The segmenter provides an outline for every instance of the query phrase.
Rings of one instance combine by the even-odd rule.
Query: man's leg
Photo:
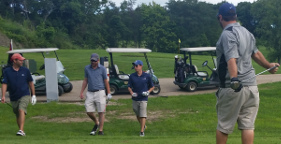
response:
[[[137,115],[137,119],[140,124],[141,128],[141,132],[145,131],[144,130],[145,122],[146,122],[146,118],[144,117],[138,117]],[[143,121],[143,119],[144,119],[144,120]]]
[[[228,138],[228,134],[223,133],[218,130],[216,130],[216,144],[226,144]]]
[[[94,113],[92,112],[87,112],[87,114],[95,123],[95,124],[99,125],[99,122],[96,117]]]
[[[146,118],[144,117],[140,117],[140,122],[141,128],[141,132],[144,132],[144,128],[146,120]]]
[[[253,144],[254,140],[254,130],[242,130],[241,136],[242,138],[242,144]]]
[[[99,131],[103,131],[103,127],[105,118],[105,116],[103,112],[99,112]]]
[[[25,117],[25,112],[23,110],[19,109],[19,112],[17,118],[17,123],[20,130],[24,131],[24,127]]]

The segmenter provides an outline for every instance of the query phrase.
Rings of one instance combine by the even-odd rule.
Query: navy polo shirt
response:
[[[143,72],[141,76],[138,76],[137,72],[135,72],[130,75],[128,83],[128,87],[130,87],[135,94],[136,92],[138,96],[136,97],[132,97],[133,100],[138,101],[147,101],[148,99],[148,97],[142,95],[142,92],[146,92],[147,91],[152,87],[154,86],[152,80],[151,76],[148,74],[144,72]]]
[[[16,101],[22,97],[28,95],[30,95],[29,86],[29,82],[33,81],[32,77],[29,70],[28,69],[24,67],[20,67],[18,71],[15,71],[12,66],[10,67],[9,67],[4,70],[3,79],[3,83],[7,84],[8,86],[8,88],[11,102],[12,101]]]

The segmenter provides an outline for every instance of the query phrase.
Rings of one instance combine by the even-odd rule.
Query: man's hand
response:
[[[133,97],[137,97],[138,96],[137,93],[133,93],[132,96]]]
[[[240,82],[237,77],[233,77],[231,80],[230,86],[235,92],[239,92],[243,87],[243,86]]]
[[[5,96],[3,96],[1,100],[2,103],[5,103]]]
[[[107,95],[107,100],[108,100],[112,99],[112,95],[110,94]]]
[[[277,72],[278,68],[280,65],[277,63],[270,63],[270,67],[272,67],[276,66],[277,67],[269,71],[272,75],[273,74]]]
[[[31,101],[32,105],[35,105],[37,101],[36,97],[37,96],[33,95]]]
[[[148,91],[144,92],[141,94],[144,96],[149,96],[150,92]]]
[[[82,92],[80,95],[80,99],[84,99],[84,96]]]

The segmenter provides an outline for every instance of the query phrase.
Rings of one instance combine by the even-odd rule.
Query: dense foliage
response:
[[[106,0],[4,0],[0,0],[0,31],[9,37],[20,43],[25,47],[54,47],[76,49],[80,48],[89,49],[104,49],[108,47],[146,47],[156,52],[162,52],[177,53],[179,47],[215,46],[217,40],[221,32],[221,28],[217,21],[216,16],[220,3],[214,5],[196,0],[170,0],[164,7],[154,2],[149,4],[135,5],[136,0],[125,0],[118,6],[113,2]],[[271,52],[272,60],[278,59],[280,62],[280,26],[281,22],[279,16],[281,9],[277,9],[281,4],[281,0],[258,0],[253,3],[243,2],[239,3],[237,7],[238,16],[240,23],[256,36],[258,43],[272,49]]]

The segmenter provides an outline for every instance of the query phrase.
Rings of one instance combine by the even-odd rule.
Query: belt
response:
[[[221,85],[218,87],[223,88],[231,88],[230,85],[227,85],[223,86]],[[249,85],[243,85],[243,87],[249,87]]]
[[[104,90],[105,89],[100,89],[102,90],[87,90],[90,92],[96,92]]]

